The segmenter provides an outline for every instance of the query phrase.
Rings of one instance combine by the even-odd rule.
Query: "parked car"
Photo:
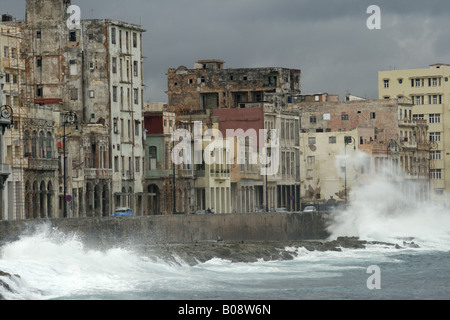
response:
[[[288,213],[287,209],[285,208],[278,208],[277,207],[276,212],[281,213]]]
[[[128,217],[133,216],[133,213],[131,208],[117,208],[116,210],[115,208],[114,215],[113,213],[112,217]]]
[[[306,206],[303,211],[304,212],[315,212],[317,211],[316,207],[312,206]]]

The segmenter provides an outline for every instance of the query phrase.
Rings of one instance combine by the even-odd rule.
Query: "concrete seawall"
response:
[[[95,218],[4,221],[0,221],[0,245],[17,240],[24,234],[34,233],[43,226],[50,227],[50,230],[58,230],[66,234],[76,233],[86,245],[106,248],[122,244],[131,245],[146,245],[166,243],[190,243],[200,241],[222,240],[227,241],[274,241],[297,240],[322,240],[327,238],[326,225],[327,213],[313,212],[315,213],[258,213],[214,215],[178,215],[118,218]]]

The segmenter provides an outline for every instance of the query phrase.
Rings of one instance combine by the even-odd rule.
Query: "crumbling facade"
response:
[[[194,65],[194,69],[188,69],[184,66],[169,69],[167,74],[168,78],[168,105],[197,110],[228,108],[239,108],[260,107],[269,102],[280,108],[285,107],[289,97],[299,94],[301,89],[300,81],[301,71],[296,69],[274,68],[251,68],[223,69],[224,61],[220,60],[199,60]]]
[[[9,21],[2,24],[2,35],[6,24],[17,29],[16,35],[8,29],[9,36],[18,46],[4,45],[4,52],[8,52],[8,81],[11,77],[11,88],[4,97],[14,108],[14,127],[9,133],[10,146],[7,158],[13,166],[11,200],[9,219],[60,217],[109,216],[119,206],[131,207],[136,215],[142,215],[145,194],[143,190],[144,137],[142,119],[143,93],[143,56],[142,35],[145,31],[140,26],[113,20],[81,20],[79,25],[71,26],[67,23],[72,14],[67,11],[72,1],[62,0],[26,0],[26,21],[21,22]]]
[[[298,111],[301,119],[302,155],[302,196],[305,201],[346,201],[346,195],[351,187],[369,180],[375,175],[390,173],[396,179],[400,179],[404,186],[408,185],[407,181],[412,180],[418,182],[417,193],[418,198],[426,199],[430,196],[428,190],[429,182],[428,175],[429,169],[428,153],[431,146],[426,138],[428,127],[424,121],[413,119],[412,114],[412,104],[404,100],[372,100],[356,99],[343,102],[303,102],[289,106]],[[347,179],[343,176],[333,178],[328,173],[327,178],[322,174],[330,168],[338,169],[343,172],[346,158],[352,161],[352,168],[343,173],[348,173]],[[330,178],[335,180],[334,191],[327,191],[331,186],[326,183]],[[365,153],[354,154],[355,149]],[[357,164],[354,158],[359,158]]]

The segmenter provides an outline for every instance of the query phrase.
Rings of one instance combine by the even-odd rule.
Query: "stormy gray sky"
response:
[[[409,0],[332,0],[131,0],[72,0],[72,4],[80,6],[82,19],[109,18],[142,25],[147,31],[144,36],[145,76],[146,87],[145,94],[146,101],[168,101],[165,92],[167,88],[166,73],[168,68],[184,65],[191,69],[197,59],[223,59],[226,63],[224,68],[261,67],[281,67],[302,69],[302,89],[303,93],[326,92],[339,95],[341,99],[347,92],[367,98],[377,98],[377,75],[380,70],[415,68],[425,68],[434,63],[450,63],[449,37],[450,23],[450,0],[413,1]],[[0,0],[0,13],[9,13],[19,20],[25,19],[25,0]],[[378,5],[381,10],[381,30],[369,30],[365,24],[370,15],[365,12],[370,5]]]

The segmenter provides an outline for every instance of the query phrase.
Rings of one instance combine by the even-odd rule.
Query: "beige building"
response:
[[[406,98],[413,102],[412,118],[419,120],[426,120],[428,124],[428,133],[426,140],[430,142],[429,167],[429,173],[431,181],[431,186],[434,190],[436,194],[442,194],[450,191],[450,170],[446,170],[450,165],[450,128],[444,125],[444,119],[450,115],[448,108],[450,104],[450,85],[449,81],[450,73],[450,65],[444,64],[433,64],[428,68],[384,71],[380,71],[378,77],[379,99]]]

